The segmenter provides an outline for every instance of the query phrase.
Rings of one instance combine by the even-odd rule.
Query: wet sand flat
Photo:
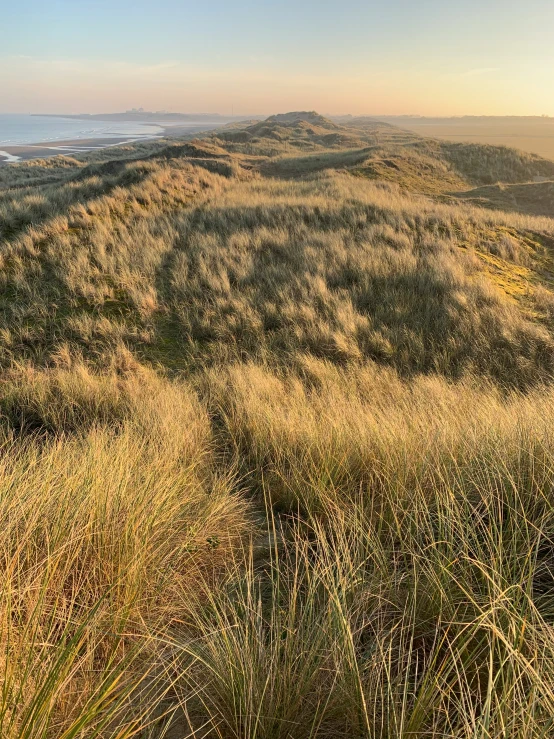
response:
[[[0,165],[38,158],[44,158],[62,155],[70,156],[76,154],[143,141],[148,142],[163,138],[176,138],[212,129],[203,124],[195,125],[185,124],[183,125],[171,125],[164,128],[164,133],[155,135],[129,136],[122,135],[108,138],[95,138],[67,140],[44,142],[34,144],[10,145],[0,145]]]
[[[0,164],[59,155],[68,155],[123,145],[140,141],[153,141],[161,136],[136,137],[121,137],[83,139],[48,142],[10,146],[6,145],[0,145]]]

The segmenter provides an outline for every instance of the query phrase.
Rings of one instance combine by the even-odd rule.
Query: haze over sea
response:
[[[11,114],[0,114],[0,146],[9,146],[69,140],[108,138],[120,136],[153,136],[163,134],[163,128],[154,124],[135,122],[68,119],[69,118]]]

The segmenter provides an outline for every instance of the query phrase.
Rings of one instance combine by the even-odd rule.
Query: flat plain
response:
[[[537,154],[547,158],[554,158],[554,118],[546,117],[477,117],[435,118],[398,116],[379,118],[379,119],[412,131],[422,136],[459,142],[477,143],[506,146]]]

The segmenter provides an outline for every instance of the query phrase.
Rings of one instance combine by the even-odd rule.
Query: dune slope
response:
[[[313,112],[287,114],[182,142],[131,146],[81,157],[32,161],[0,168],[0,519],[0,632],[3,643],[0,733],[6,739],[97,736],[279,738],[338,737],[546,737],[554,709],[553,631],[554,441],[554,211],[549,200],[554,163],[507,149],[434,142],[368,119],[338,125]]]

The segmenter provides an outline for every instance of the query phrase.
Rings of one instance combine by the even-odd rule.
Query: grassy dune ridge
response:
[[[503,148],[441,144],[367,120],[341,127],[314,113],[285,115],[176,144],[136,145],[83,157],[36,161],[0,168],[0,641],[0,735],[8,739],[214,737],[222,739],[306,739],[314,737],[383,737],[538,738],[551,736],[554,711],[554,539],[554,389],[554,216],[546,196],[539,207],[528,207],[529,188],[551,188],[554,163]],[[518,187],[509,209],[495,209],[496,192]]]

